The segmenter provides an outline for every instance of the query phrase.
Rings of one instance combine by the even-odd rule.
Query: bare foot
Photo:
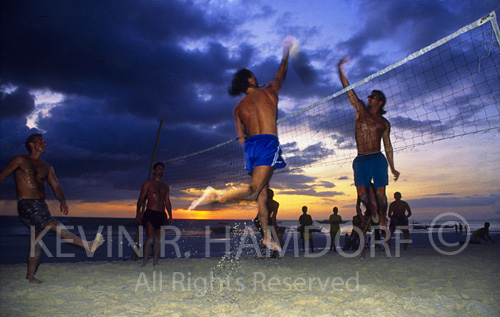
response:
[[[97,233],[96,237],[95,238],[90,247],[90,252],[93,253],[97,250],[97,248],[101,246],[104,242],[105,241],[101,233]]]
[[[145,267],[147,265],[147,261],[146,263],[141,263],[143,264],[139,267]]]
[[[26,277],[26,280],[27,278],[29,282],[35,284],[40,284],[44,282],[37,279],[34,277],[28,278],[30,277]]]

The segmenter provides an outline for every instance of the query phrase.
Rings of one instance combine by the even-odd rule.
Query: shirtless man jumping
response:
[[[355,111],[355,137],[358,153],[353,163],[354,177],[358,198],[371,212],[373,223],[379,223],[383,227],[387,227],[387,220],[386,216],[387,206],[386,187],[388,184],[388,164],[396,182],[400,174],[394,167],[393,150],[390,138],[390,122],[382,116],[385,112],[384,107],[386,100],[385,96],[381,91],[373,90],[368,98],[367,106],[359,99],[353,90],[348,90],[347,94],[350,102]],[[341,82],[344,88],[350,85],[344,71],[344,66],[349,63],[349,56],[339,62],[338,67]],[[369,188],[372,178],[374,183],[377,203],[369,200]],[[381,140],[383,141],[387,160],[381,152]]]
[[[139,198],[137,202],[136,216],[136,220],[146,228],[146,240],[143,251],[143,267],[147,264],[153,239],[155,239],[155,244],[153,250],[153,264],[155,267],[158,263],[160,253],[161,241],[163,237],[161,227],[168,224],[173,226],[172,211],[172,207],[169,195],[169,185],[161,180],[164,172],[164,163],[158,162],[153,165],[153,179],[147,181],[143,184]],[[143,214],[140,212],[146,198],[147,200],[147,208]],[[168,213],[168,220],[165,211],[166,209]]]
[[[64,241],[68,241],[73,244],[79,246],[92,253],[105,241],[99,232],[94,241],[90,242],[81,239],[70,232],[58,221],[52,217],[45,201],[45,185],[46,180],[52,188],[56,197],[60,203],[60,211],[67,216],[68,212],[68,207],[66,203],[63,191],[55,175],[53,167],[41,159],[41,155],[45,153],[46,143],[41,134],[31,134],[25,142],[26,147],[29,152],[29,155],[21,155],[14,157],[0,173],[0,183],[2,183],[7,176],[14,172],[17,193],[19,218],[29,228],[31,233],[30,240],[30,249],[28,257],[28,267],[26,279],[30,282],[39,284],[43,282],[35,278],[41,251],[41,247],[42,239],[46,232],[51,231],[57,234]]]
[[[232,85],[229,91],[230,95],[236,96],[244,92],[245,96],[239,101],[234,110],[234,114],[237,136],[240,143],[243,147],[245,154],[246,167],[251,175],[249,185],[235,193],[229,198],[225,198],[221,200],[257,200],[258,208],[258,216],[263,232],[263,243],[272,250],[280,251],[280,243],[275,243],[268,229],[268,211],[266,206],[269,184],[274,168],[282,168],[287,165],[281,157],[281,150],[277,134],[277,115],[278,93],[283,83],[287,72],[289,52],[292,45],[292,41],[284,41],[282,45],[283,55],[278,71],[273,80],[266,84],[263,88],[259,87],[257,80],[252,72],[247,69],[241,69],[233,76]]]

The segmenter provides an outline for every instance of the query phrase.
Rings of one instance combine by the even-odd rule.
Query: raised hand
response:
[[[347,56],[339,62],[338,67],[341,68],[342,68],[350,62],[350,55]]]

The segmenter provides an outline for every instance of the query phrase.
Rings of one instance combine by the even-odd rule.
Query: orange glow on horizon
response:
[[[470,215],[483,214],[487,217],[498,215],[498,203],[461,206],[454,202],[476,196],[485,197],[497,195],[495,189],[499,188],[498,165],[499,147],[493,146],[499,143],[499,136],[486,134],[465,142],[463,138],[439,143],[439,149],[434,145],[424,145],[412,150],[397,152],[395,156],[396,169],[401,173],[399,180],[394,182],[389,172],[390,181],[385,193],[389,204],[393,201],[394,192],[401,192],[404,200],[410,204],[414,219],[435,215],[448,210]],[[278,221],[285,220],[297,221],[301,214],[301,207],[306,205],[313,220],[318,221],[329,218],[335,205],[344,220],[351,220],[355,213],[356,189],[353,183],[353,175],[351,163],[342,165],[305,168],[295,175],[293,173],[273,175],[270,184],[275,193],[275,199],[280,205],[278,212]],[[219,204],[214,209],[203,205],[192,211],[187,210],[189,204],[203,194],[202,190],[188,189],[172,197],[173,219],[225,220],[223,219],[246,220],[254,219],[257,214],[257,206],[253,204],[235,204],[223,206]],[[70,217],[114,217],[135,219],[136,209],[136,198],[127,200],[103,202],[86,202],[75,200],[68,200]],[[17,200],[1,200],[0,205],[0,215],[17,215]],[[59,201],[50,198],[47,202],[54,217],[65,217],[59,211]],[[451,154],[461,160],[450,159]],[[413,207],[417,200],[421,207]],[[478,146],[488,147],[486,151]]]
[[[99,202],[90,202],[68,201],[69,209],[70,210],[68,216],[81,217],[98,217],[121,218],[135,218],[136,212],[136,200],[126,200],[124,201],[112,201],[103,203]],[[49,205],[54,216],[54,211],[58,209],[58,201],[51,201],[53,205]]]

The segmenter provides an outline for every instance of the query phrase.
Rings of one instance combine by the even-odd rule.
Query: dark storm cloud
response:
[[[286,155],[287,164],[294,169],[297,169],[301,167],[310,166],[326,157],[333,155],[334,151],[324,146],[322,142],[315,143],[308,146],[304,149],[299,149],[296,142],[291,142],[282,145],[283,151]]]
[[[333,196],[344,195],[344,193],[330,190],[328,189],[334,188],[335,184],[328,182],[319,182],[318,184],[319,179],[301,174],[293,173],[278,173],[273,176],[270,183],[270,187],[279,191],[279,195],[303,195],[324,198],[328,198]]]
[[[255,62],[256,50],[237,27],[242,23],[241,16],[224,15],[214,10],[205,10],[204,4],[182,1],[62,1],[5,0],[0,3],[0,88],[4,88],[0,106],[0,166],[4,166],[13,155],[26,153],[23,143],[30,133],[37,132],[26,127],[26,116],[34,108],[33,89],[44,89],[64,95],[64,100],[46,116],[40,116],[38,124],[48,143],[44,158],[53,165],[69,199],[102,201],[126,197],[133,198],[146,178],[160,119],[164,120],[156,161],[163,161],[205,149],[235,137],[232,109],[239,99],[228,97],[227,90],[233,72],[242,67],[250,67],[262,84],[272,79],[279,66],[279,60],[273,56]],[[359,79],[387,65],[381,65],[377,53],[364,51],[372,41],[391,39],[406,23],[419,24],[414,33],[402,38],[410,53],[435,40],[436,21],[458,20],[453,24],[461,26],[475,19],[468,20],[453,9],[446,9],[443,2],[424,1],[421,9],[409,2],[366,1],[359,20],[363,22],[350,39],[338,45],[340,51],[359,55],[360,68],[352,71],[353,79]],[[320,29],[315,26],[295,26],[287,12],[281,16],[269,5],[243,3],[244,8],[252,9],[246,18],[261,20],[273,19],[277,34],[294,34],[304,39],[302,53],[291,61],[285,84],[279,98],[317,100],[330,94],[340,87],[337,81],[332,88],[329,79],[335,67],[320,70],[316,65],[331,53],[323,48],[316,51],[307,49],[307,40],[317,35]],[[328,131],[327,136],[347,148],[353,148],[352,111],[344,99],[345,113],[327,113],[335,118],[346,118],[345,125],[321,126],[313,118],[309,128]],[[289,164],[297,169],[304,165],[301,161],[314,162],[333,154],[322,143],[313,142],[307,149],[300,151],[293,147],[285,151]],[[236,154],[232,158],[221,157],[195,163],[211,169],[225,169],[231,163],[234,170],[242,170],[241,148],[234,144]],[[295,186],[283,180],[284,188],[297,188],[307,179],[295,179]],[[240,40],[237,49],[229,49],[223,42]],[[194,175],[192,180],[203,186],[210,184]],[[8,196],[2,189],[1,198],[14,198],[13,190]],[[474,5],[478,11],[484,10],[482,4]],[[474,15],[475,9],[465,13],[467,17]],[[280,109],[279,118],[289,114]],[[18,87],[8,93],[5,87]],[[381,26],[375,33],[373,25]],[[453,29],[438,34],[449,34]],[[298,109],[308,105],[297,105]],[[312,190],[304,187],[303,192]]]
[[[138,189],[146,177],[160,119],[165,119],[156,160],[165,160],[197,151],[227,140],[234,135],[231,109],[237,101],[229,97],[226,90],[232,70],[248,64],[255,49],[245,44],[240,44],[238,57],[230,58],[227,49],[213,39],[228,37],[233,31],[231,19],[214,19],[192,4],[174,1],[159,2],[107,1],[53,1],[45,3],[36,1],[3,1],[1,7],[1,83],[18,89],[2,95],[0,117],[23,117],[33,111],[34,101],[28,90],[42,88],[65,95],[66,99],[47,116],[38,118],[38,127],[43,131],[48,144],[44,158],[54,166],[61,182],[72,199],[102,200],[104,195],[121,195],[111,189]],[[25,154],[20,149],[29,132],[24,119],[2,121],[0,144],[4,145],[0,159],[3,167],[14,154]],[[206,48],[184,49],[191,41],[202,41]],[[97,179],[100,185],[74,186],[85,180],[89,185]],[[270,10],[263,10],[264,16],[271,14]],[[273,69],[277,69],[278,61],[274,61]]]
[[[498,6],[494,1],[474,1],[470,0],[464,1],[457,0],[447,1],[435,1],[431,0],[417,1],[406,1],[362,0],[359,5],[366,14],[360,20],[360,25],[349,39],[338,43],[336,47],[342,56],[350,54],[359,59],[359,68],[352,73],[354,78],[362,78],[389,65],[381,65],[379,61],[382,56],[374,54],[369,45],[382,41],[386,45],[391,42],[396,42],[409,53],[416,51],[434,42],[468,24],[478,19]]]
[[[312,66],[308,57],[304,53],[300,53],[296,56],[290,60],[290,66],[297,76],[303,85],[308,86],[316,85],[318,78],[318,74],[316,70]]]
[[[17,89],[13,92],[9,94],[5,93],[0,97],[0,118],[25,117],[29,115],[34,109],[35,105],[33,97],[25,87],[22,87]]]
[[[420,129],[422,133],[423,132],[429,132],[435,129],[445,130],[447,128],[439,128],[442,126],[442,122],[438,120],[415,120],[411,118],[402,116],[391,117],[391,126],[394,128],[404,130]]]
[[[210,36],[226,36],[230,32],[228,24],[205,20],[203,12],[193,6],[171,1],[158,3],[150,1],[142,2],[123,1],[119,5],[115,2],[61,1],[42,2],[4,1],[2,17],[2,78],[15,85],[24,84],[32,88],[47,87],[60,93],[80,95],[106,101],[106,107],[113,112],[130,112],[141,117],[166,114],[182,105],[194,107],[193,91],[192,83],[219,83],[226,80],[222,71],[230,63],[225,49],[217,43],[209,43],[206,53],[187,52],[179,46],[181,40],[198,40]],[[185,120],[189,115],[177,112],[172,120]]]

